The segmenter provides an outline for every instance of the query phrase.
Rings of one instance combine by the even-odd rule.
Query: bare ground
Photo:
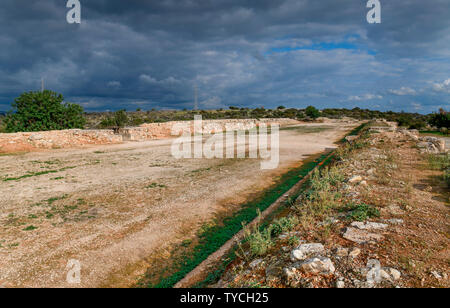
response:
[[[431,288],[448,288],[450,284],[449,249],[449,189],[442,176],[442,170],[434,170],[430,167],[427,154],[422,154],[417,147],[417,141],[399,133],[384,133],[373,135],[365,147],[357,150],[336,165],[339,174],[345,175],[345,182],[340,190],[342,194],[327,215],[319,215],[310,221],[302,218],[301,223],[287,235],[296,240],[292,242],[285,237],[274,239],[273,247],[264,255],[247,259],[238,257],[229,267],[216,287],[272,287],[317,288],[329,287],[350,288],[372,287]],[[323,273],[313,273],[307,270],[300,270],[298,263],[293,263],[291,252],[300,243],[321,243],[326,248],[319,255],[329,258],[334,265],[335,271]],[[369,230],[371,236],[381,236],[381,238],[360,243],[344,235],[350,226],[361,235],[366,236],[364,232],[356,230],[353,224],[356,218],[351,216],[344,206],[350,204],[369,204],[380,211],[380,217],[363,218],[362,220],[385,224],[380,230]],[[384,269],[394,269],[399,276],[383,277],[382,281],[376,284],[366,283],[369,260],[377,260]],[[305,201],[300,198],[296,206],[289,209],[284,215],[297,215],[299,208],[305,207]],[[361,176],[361,181],[352,183],[348,180],[357,175]],[[352,256],[350,251],[359,251]]]
[[[79,287],[114,286],[124,287],[132,285],[150,264],[148,257],[156,251],[164,251],[173,245],[193,236],[201,224],[211,219],[218,213],[234,210],[251,195],[271,185],[277,177],[292,167],[299,165],[307,156],[321,152],[330,147],[357,124],[328,123],[321,125],[311,125],[281,131],[280,146],[280,167],[275,170],[260,170],[260,161],[251,159],[194,159],[176,160],[170,153],[171,140],[165,140],[92,147],[74,150],[54,150],[18,155],[0,156],[0,223],[0,285],[8,287]],[[71,285],[66,282],[66,266],[69,258],[81,261],[81,285]]]

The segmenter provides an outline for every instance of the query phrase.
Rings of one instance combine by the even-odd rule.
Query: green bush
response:
[[[313,119],[315,119],[319,118],[321,114],[319,110],[316,108],[312,106],[308,106],[305,111],[305,114],[309,117]]]
[[[432,115],[429,121],[430,125],[438,127],[439,129],[442,128],[450,128],[450,112],[446,112],[444,109],[440,109],[439,113],[436,113]]]
[[[10,133],[15,132],[24,132],[39,131],[58,130],[78,128],[83,128],[85,124],[85,119],[83,115],[83,110],[81,106],[75,104],[63,103],[64,99],[62,95],[48,90],[41,92],[29,92],[21,94],[12,104],[13,110],[8,113],[4,121],[5,125],[5,131]]]
[[[299,222],[298,217],[292,216],[290,217],[283,217],[276,220],[266,228],[261,230],[259,226],[256,226],[252,232],[247,229],[246,232],[246,239],[249,244],[250,250],[253,256],[263,256],[274,244],[273,238],[285,232],[290,231],[296,226],[297,226]]]
[[[126,110],[120,110],[115,112],[113,116],[110,116],[102,121],[100,124],[101,129],[102,128],[119,128],[123,127],[128,124],[129,120]],[[139,125],[143,123],[143,121],[136,121],[138,122],[134,123]]]
[[[348,218],[352,220],[362,221],[361,222],[365,221],[369,218],[374,217],[380,217],[380,213],[379,210],[372,206],[365,204],[360,204],[356,205],[354,204],[350,204],[344,209],[350,211]]]
[[[443,177],[446,182],[448,187],[450,187],[450,167],[448,168],[445,170],[444,169],[444,173]]]

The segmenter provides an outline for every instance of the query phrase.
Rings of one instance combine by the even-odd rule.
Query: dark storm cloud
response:
[[[296,107],[314,104],[320,107],[361,107],[428,112],[440,107],[448,107],[450,95],[445,83],[450,77],[450,2],[446,0],[418,1],[382,1],[382,24],[371,25],[366,22],[366,0],[325,1],[301,0],[247,0],[168,0],[156,1],[82,0],[82,24],[76,25],[66,24],[66,0],[3,0],[0,7],[0,110],[6,109],[14,97],[24,91],[39,88],[41,76],[45,78],[47,87],[63,93],[67,99],[83,104],[89,110],[152,108],[177,108],[192,107],[194,83],[199,85],[201,108],[217,108],[231,105],[276,107],[281,104]]]

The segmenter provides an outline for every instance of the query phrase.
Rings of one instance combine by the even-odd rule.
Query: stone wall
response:
[[[122,136],[114,134],[114,130],[63,130],[59,131],[31,132],[22,133],[0,134],[0,153],[7,153],[27,151],[32,151],[38,149],[68,148],[86,145],[101,144],[110,144],[121,143],[123,140]]]
[[[172,137],[172,126],[179,124],[188,124],[192,129],[193,125],[193,121],[181,122],[183,121],[175,121],[173,122],[144,124],[138,127],[133,127],[120,129],[118,134],[115,134],[113,130],[69,130],[38,132],[17,133],[7,134],[0,134],[0,153],[8,153],[30,151],[41,149],[70,148],[88,145],[101,145],[122,143],[124,141],[141,141],[163,139]],[[277,123],[282,126],[294,124],[298,124],[300,122],[290,119],[260,119],[262,120],[249,119],[239,120],[232,119],[228,120],[208,120],[202,121],[202,127],[203,133],[212,133],[218,130],[227,128],[229,130],[246,130],[264,123],[266,124]]]
[[[144,124],[138,127],[133,127],[120,129],[120,133],[126,141],[142,141],[168,138],[172,136],[172,128],[176,125],[180,124],[189,127],[191,131],[193,131],[194,121],[172,121],[174,122]],[[218,131],[233,130],[248,130],[257,126],[263,123],[267,125],[274,124],[279,124],[283,126],[296,124],[300,123],[295,120],[284,118],[278,119],[237,119],[215,120],[202,120],[202,132],[205,134],[210,134]]]

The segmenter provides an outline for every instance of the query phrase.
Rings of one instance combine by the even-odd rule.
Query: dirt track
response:
[[[253,193],[260,191],[272,184],[277,177],[291,167],[299,165],[302,159],[331,147],[335,147],[334,143],[358,124],[327,123],[320,125],[316,124],[280,131],[280,167],[275,170],[260,170],[260,160],[248,159],[189,159],[177,160],[170,155],[171,140],[165,140],[94,147],[76,150],[59,150],[0,157],[0,174],[3,179],[0,183],[0,285],[8,287],[64,287],[129,286],[149,267],[146,258],[157,250],[162,251],[174,244],[193,236],[200,225],[213,218],[215,214],[233,210]],[[82,269],[80,285],[70,285],[66,281],[68,259],[80,260]]]

